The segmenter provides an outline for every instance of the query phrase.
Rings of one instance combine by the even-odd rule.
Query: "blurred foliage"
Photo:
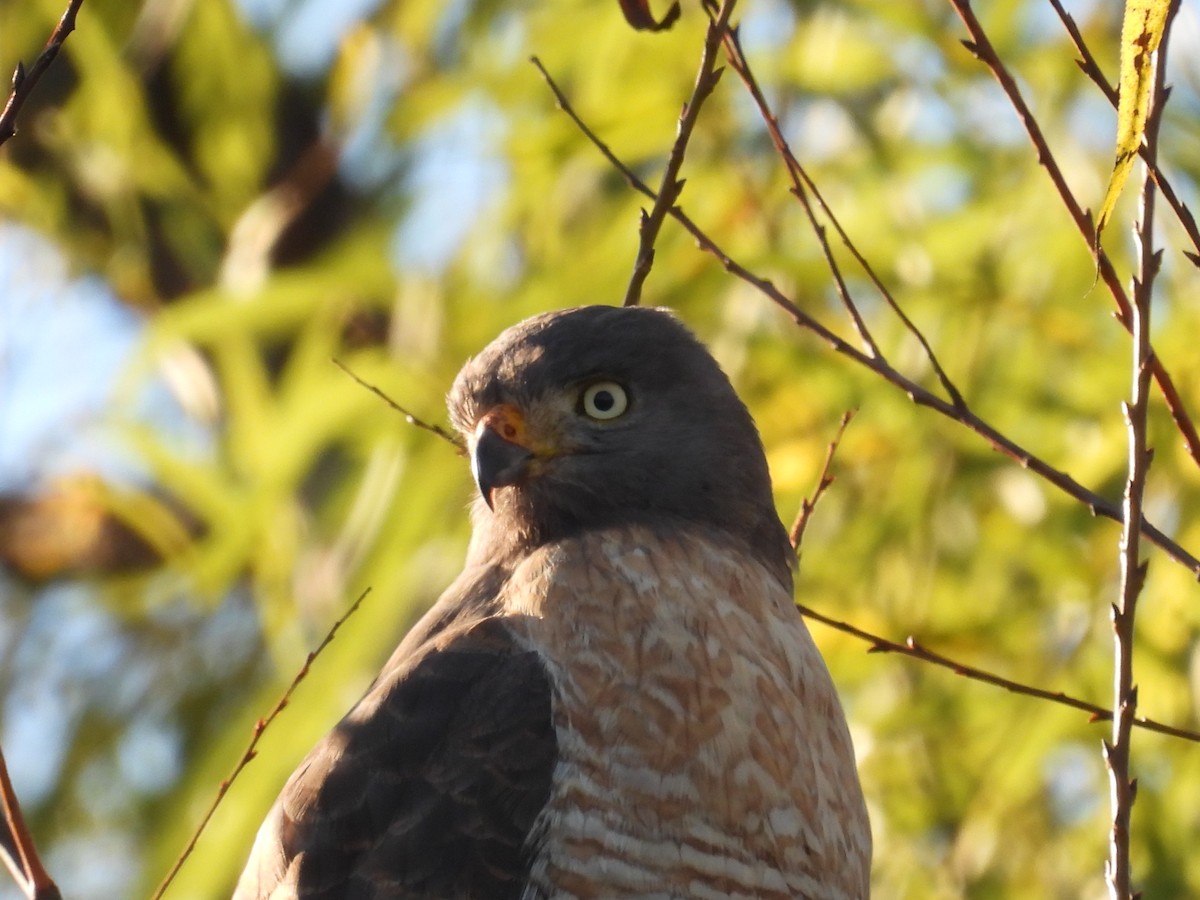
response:
[[[619,301],[633,263],[639,200],[560,111],[526,58],[537,53],[591,127],[638,173],[654,184],[694,77],[705,21],[694,3],[668,33],[634,33],[613,2],[369,2],[351,23],[335,2],[245,3],[223,0],[87,0],[73,34],[0,155],[0,215],[54,241],[76,272],[96,274],[145,318],[145,340],[114,401],[117,407],[146,380],[165,380],[190,420],[216,437],[209,454],[182,453],[170,432],[121,420],[121,433],[148,477],[104,494],[150,505],[158,566],[122,570],[69,548],[76,564],[9,573],[3,598],[6,704],[36,702],[40,608],[65,629],[79,622],[83,655],[100,629],[121,639],[63,735],[6,727],[4,740],[44,740],[62,760],[56,780],[26,811],[68,896],[145,895],[166,870],[263,715],[340,611],[368,585],[373,593],[322,656],[223,804],[168,897],[227,895],[263,814],[294,764],[358,696],[409,624],[457,572],[467,537],[468,472],[449,445],[413,427],[333,366],[333,357],[425,419],[443,422],[442,397],[462,361],[507,325],[546,308]],[[740,14],[746,48],[793,147],[856,242],[924,332],[976,412],[1103,495],[1120,496],[1126,453],[1119,402],[1128,395],[1129,348],[1085,249],[997,86],[959,42],[964,32],[947,4],[748,0]],[[768,446],[781,516],[789,521],[813,483],[842,411],[859,409],[835,460],[836,479],[808,528],[797,591],[805,604],[896,640],[915,634],[927,647],[1004,675],[1107,704],[1111,687],[1109,606],[1116,598],[1118,529],[799,330],[668,223],[645,299],[675,308],[716,352],[754,412]],[[876,898],[1101,897],[1108,809],[1099,742],[1108,731],[1078,715],[899,658],[813,624],[852,719],[876,836]],[[731,254],[843,334],[849,334],[820,251],[742,88],[729,72],[703,112],[685,167],[684,208]],[[1086,206],[1098,204],[1111,163],[1116,114],[1076,68],[1066,35],[1046,3],[1002,0],[978,10],[999,53],[1017,75],[1071,186]],[[1200,894],[1200,754],[1193,743],[1136,734],[1135,874],[1148,899]],[[1154,551],[1138,626],[1141,713],[1198,728],[1200,592],[1186,570]],[[1180,230],[1164,218],[1166,264],[1157,295],[1155,345],[1193,412],[1200,411],[1198,272],[1182,257]],[[1185,3],[1171,49],[1173,93],[1163,132],[1163,167],[1194,210],[1200,173],[1200,23]],[[1195,552],[1200,546],[1200,477],[1159,404],[1152,413],[1151,517]],[[936,385],[918,349],[839,246],[839,260],[886,355],[913,378]],[[0,5],[0,63],[33,58],[62,10],[60,0]],[[1069,3],[1102,68],[1116,78],[1118,4]],[[172,775],[150,785],[136,776],[166,732]],[[1125,226],[1105,239],[1127,281],[1132,250]],[[96,533],[97,492],[81,494],[87,520],[63,534]],[[31,497],[5,508],[55,512],[55,503]],[[1116,219],[1128,223],[1135,200],[1124,198]],[[88,863],[124,853],[125,867]]]

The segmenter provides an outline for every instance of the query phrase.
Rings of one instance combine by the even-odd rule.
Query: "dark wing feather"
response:
[[[557,749],[551,717],[550,684],[538,655],[517,645],[502,619],[484,619],[467,626],[451,626],[403,661],[394,660],[378,683],[309,756],[290,779],[262,829],[236,896],[263,899],[275,893],[304,898],[460,897],[519,898],[528,870],[528,834],[548,795]]]

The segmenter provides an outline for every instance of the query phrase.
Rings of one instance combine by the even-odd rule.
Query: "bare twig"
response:
[[[215,812],[235,780],[257,754],[257,746],[263,734],[289,703],[294,692],[308,674],[313,663],[319,655],[333,640],[340,627],[356,612],[370,592],[368,587],[332,625],[319,645],[307,655],[305,662],[268,715],[255,723],[250,741],[231,773],[219,786],[216,794],[185,847],[153,895],[151,900],[160,900],[192,852]]]
[[[802,604],[796,604],[803,616],[870,644],[869,653],[894,653],[951,670],[964,678],[1002,688],[1011,692],[1052,702],[1088,713],[1092,722],[1113,720],[1113,712],[1103,707],[1060,692],[1055,692],[1013,680],[986,670],[959,662],[927,649],[910,636],[901,644],[840,620],[834,619]],[[832,462],[846,428],[855,413],[851,410],[843,414],[837,433],[829,445],[816,487],[810,497],[805,498],[790,531],[791,544],[799,557],[805,528],[815,506],[834,481],[831,471]],[[1130,725],[1200,744],[1200,733],[1164,724],[1152,719],[1137,717],[1131,713],[1129,720]]]
[[[715,61],[721,41],[727,32],[736,0],[724,0],[716,13],[706,3],[705,7],[710,19],[700,63],[691,97],[682,109],[675,138],[656,198],[649,213],[642,209],[639,226],[639,247],[634,266],[623,302],[623,306],[635,306],[639,303],[643,286],[653,266],[657,238],[669,210],[679,198],[685,182],[678,177],[702,106],[719,82],[723,70],[715,68]]]
[[[956,406],[965,408],[965,401],[956,386],[948,376],[923,333],[907,315],[875,270],[849,236],[804,166],[798,161],[780,130],[777,116],[773,113],[741,47],[739,34],[735,31],[725,41],[726,50],[731,66],[742,80],[754,101],[792,181],[792,192],[799,200],[820,243],[839,292],[859,334],[863,336],[876,356],[882,355],[869,335],[863,335],[866,329],[856,305],[849,296],[825,236],[825,230],[817,221],[807,195],[811,194],[847,249],[892,311],[901,321],[906,330],[917,340],[943,388]]]
[[[61,900],[61,895],[55,883],[45,869],[37,852],[34,840],[25,822],[2,752],[0,752],[0,803],[3,809],[3,825],[6,831],[0,837],[0,855],[24,895],[30,900]],[[15,859],[10,853],[10,848],[15,854]]]
[[[44,73],[56,57],[67,37],[75,28],[77,14],[84,0],[69,0],[67,7],[50,36],[42,51],[27,71],[19,61],[12,77],[12,87],[0,117],[0,146],[16,134],[18,116],[23,106]]]
[[[1037,153],[1038,161],[1046,171],[1077,229],[1085,241],[1097,265],[1098,273],[1114,299],[1118,321],[1131,333],[1133,329],[1131,304],[1112,263],[1097,241],[1090,213],[1082,208],[1071,191],[1035,117],[1022,96],[1015,80],[996,52],[968,0],[949,0],[967,29],[971,39],[963,41],[964,46],[989,68],[1020,119]],[[1178,392],[1170,375],[1161,361],[1151,350],[1150,369],[1164,399],[1165,404],[1194,462],[1200,466],[1200,435]]]
[[[1011,692],[1055,703],[1088,713],[1092,722],[1113,720],[1113,711],[1062,692],[1055,692],[1010,679],[987,670],[965,664],[927,649],[910,636],[901,644],[843,621],[832,618],[802,604],[796,604],[802,615],[870,644],[869,653],[894,653],[950,670],[964,678],[1002,688]],[[815,506],[834,481],[831,471],[832,462],[846,428],[855,413],[851,410],[843,414],[837,433],[829,445],[817,484],[811,496],[804,499],[790,533],[792,546],[799,556],[804,530]],[[1152,719],[1137,717],[1131,714],[1129,721],[1132,726],[1200,744],[1200,733],[1164,724]]]
[[[679,206],[673,206],[668,213],[690,233],[702,250],[714,256],[727,271],[753,287],[781,309],[800,327],[812,333],[838,353],[867,368],[903,392],[916,404],[930,408],[974,431],[992,447],[1086,506],[1092,513],[1119,523],[1123,521],[1122,506],[1086,488],[1070,476],[1029,451],[968,409],[941,398],[901,373],[883,359],[870,356],[846,341],[799,307],[769,280],[756,275],[728,254]],[[579,117],[561,90],[541,65],[534,60],[559,106],[635,190],[650,198],[657,196]],[[1142,531],[1144,536],[1200,580],[1200,560],[1150,522],[1143,520]]]
[[[392,408],[403,415],[407,423],[436,435],[452,445],[460,455],[466,451],[462,442],[457,436],[437,425],[428,423],[418,417],[392,399],[381,389],[365,381],[336,358],[332,362],[357,383],[379,397]]]
[[[1128,463],[1124,502],[1124,523],[1120,543],[1121,596],[1111,610],[1114,635],[1114,678],[1112,739],[1104,744],[1104,756],[1109,775],[1112,817],[1106,876],[1111,900],[1130,900],[1134,895],[1130,858],[1130,827],[1137,782],[1130,775],[1132,724],[1136,714],[1137,694],[1133,671],[1134,625],[1138,600],[1143,590],[1148,564],[1141,556],[1141,522],[1145,487],[1152,456],[1147,437],[1151,357],[1150,335],[1153,286],[1161,265],[1161,251],[1154,250],[1153,237],[1156,185],[1149,171],[1157,153],[1159,128],[1166,99],[1165,80],[1166,54],[1171,22],[1179,4],[1176,0],[1169,7],[1161,43],[1150,63],[1155,69],[1144,140],[1147,163],[1136,230],[1139,271],[1132,284],[1132,382],[1130,402],[1122,405],[1128,433]]]
[[[530,57],[530,62],[537,70],[555,98],[557,107],[564,112],[587,139],[624,178],[630,187],[655,202],[658,195],[635,174],[579,116],[564,93],[544,66],[539,57],[535,55]],[[670,214],[678,219],[678,206]]]
[[[832,463],[846,429],[857,411],[852,409],[843,413],[836,434],[829,444],[816,487],[811,495],[802,500],[801,507],[789,531],[790,543],[798,558],[801,554],[801,547],[803,536],[812,513],[824,493],[833,483],[835,479],[832,473]]]
[[[811,182],[791,150],[779,127],[777,118],[771,110],[743,54],[738,31],[734,29],[726,37],[724,42],[726,55],[731,67],[739,76],[749,91],[767,128],[778,153],[784,162],[792,183],[791,192],[801,204],[811,228],[818,241],[834,282],[839,298],[864,349],[870,356],[882,358],[883,354],[850,294],[823,227],[818,220],[808,195]],[[845,240],[839,224],[835,222],[835,227]],[[940,371],[935,359],[934,366]]]
[[[1190,261],[1200,267],[1200,230],[1191,211],[1178,197],[1169,181],[1159,167],[1154,154],[1150,153],[1148,145],[1144,141],[1139,149],[1139,153],[1163,199],[1171,208],[1196,252],[1183,251]],[[1086,43],[1074,19],[1063,7],[1060,0],[1048,0],[1060,18],[1080,58],[1076,63],[1084,73],[1101,91],[1115,109],[1119,102],[1118,91],[1106,77]]]
[[[1117,107],[1119,100],[1118,90],[1106,78],[1086,44],[1073,16],[1067,13],[1059,0],[1049,0],[1068,33],[1080,57],[1076,62],[1079,67],[1100,89],[1113,107]]]
[[[965,664],[927,649],[910,636],[903,643],[895,642],[845,622],[835,619],[798,603],[799,611],[806,617],[863,641],[871,645],[869,652],[882,653],[894,653],[947,669],[967,679],[984,683],[1018,694],[1058,704],[1087,713],[1091,722],[1111,721],[1113,713],[1109,709],[1060,692],[1054,692],[1000,676],[986,670]],[[1141,729],[1200,744],[1200,733],[1162,723],[1148,718],[1134,717],[1131,724]]]

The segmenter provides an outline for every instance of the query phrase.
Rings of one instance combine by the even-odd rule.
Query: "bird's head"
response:
[[[658,309],[592,306],[540,315],[508,329],[462,368],[447,399],[453,423],[467,442],[473,474],[480,493],[475,509],[475,544],[494,552],[509,548],[534,546],[588,529],[634,523],[667,528],[698,526],[744,543],[772,569],[787,577],[792,553],[774,508],[764,451],[752,419],[723,372],[705,348],[671,313]]]

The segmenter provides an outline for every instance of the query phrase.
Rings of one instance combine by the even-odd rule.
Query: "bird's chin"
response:
[[[529,482],[494,488],[489,499],[477,495],[473,505],[474,519],[477,527],[484,526],[490,529],[504,533],[526,533],[538,517],[538,505],[534,501],[534,491]]]
[[[477,537],[493,547],[515,550],[527,549],[570,536],[587,527],[593,511],[585,505],[576,508],[562,504],[565,496],[572,496],[551,478],[529,478],[522,483],[493,490],[491,507],[478,497],[473,506],[473,521]]]

